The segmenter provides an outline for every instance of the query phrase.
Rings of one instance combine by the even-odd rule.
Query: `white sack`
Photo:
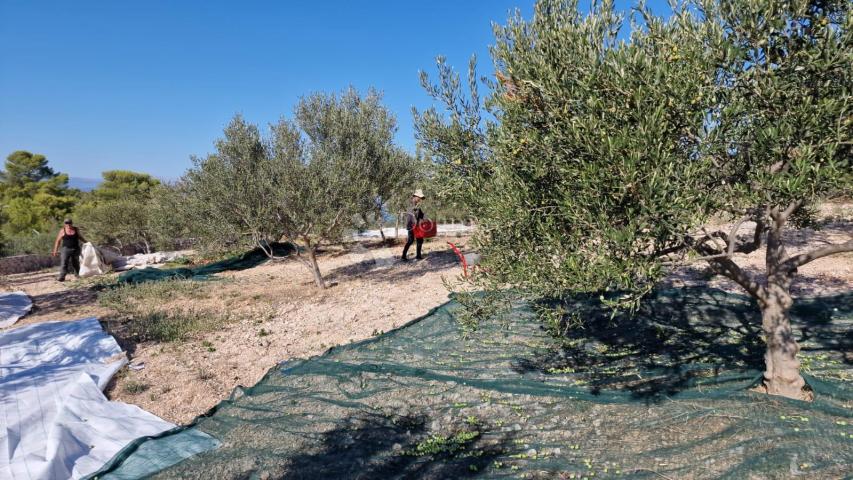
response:
[[[79,277],[83,278],[97,275],[101,275],[107,272],[108,268],[99,251],[92,243],[88,242],[83,244],[82,249],[80,263]]]
[[[67,322],[52,322],[29,325],[0,334],[0,479],[29,480],[81,478],[97,471],[121,449],[137,437],[156,435],[175,426],[133,405],[108,401],[101,392],[115,373],[126,363],[126,358],[113,338],[102,329],[96,318]]]

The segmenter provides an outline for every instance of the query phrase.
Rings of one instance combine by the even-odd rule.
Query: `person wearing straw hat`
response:
[[[410,247],[413,243],[416,243],[416,260],[420,260],[423,258],[421,253],[424,240],[423,238],[415,239],[414,229],[424,218],[424,214],[419,204],[424,200],[425,196],[421,189],[416,189],[412,195],[411,200],[412,206],[407,213],[407,218],[406,227],[408,231],[407,241],[404,247],[401,259],[403,261],[408,261],[407,254]]]

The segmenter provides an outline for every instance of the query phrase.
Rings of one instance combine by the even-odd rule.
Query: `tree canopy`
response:
[[[798,266],[831,253],[853,250],[853,241],[790,257],[784,250],[784,231],[807,224],[816,201],[840,194],[850,195],[853,178],[851,155],[853,68],[853,32],[849,1],[734,0],[729,2],[697,1],[676,4],[671,18],[658,18],[642,7],[633,12],[630,37],[619,36],[624,24],[612,1],[599,2],[588,15],[581,14],[577,1],[540,0],[530,21],[517,14],[495,29],[496,43],[491,50],[498,76],[486,104],[494,120],[484,124],[472,65],[467,96],[458,76],[440,59],[438,85],[423,82],[445,110],[432,109],[415,117],[420,143],[452,180],[450,194],[467,200],[483,227],[477,234],[489,286],[511,285],[530,296],[560,298],[581,291],[601,293],[611,307],[631,307],[675,266],[698,259],[742,286],[761,306],[767,346],[765,385],[769,392],[795,397],[804,396],[787,311],[791,307],[790,282]],[[767,271],[758,277],[737,266],[734,254],[767,248]],[[746,238],[738,233],[748,224],[755,229]]]
[[[194,160],[194,167],[184,177],[176,194],[181,195],[194,231],[204,241],[225,246],[244,244],[260,246],[272,257],[271,243],[283,238],[302,243],[306,254],[305,262],[311,268],[318,286],[325,286],[316,258],[317,249],[323,243],[338,241],[368,215],[380,214],[384,204],[397,193],[413,168],[411,158],[392,143],[397,120],[381,103],[381,95],[372,90],[363,96],[351,88],[339,94],[316,93],[302,98],[297,104],[292,120],[284,118],[270,128],[270,134],[265,138],[256,126],[248,123],[238,114],[226,128],[223,138],[216,143],[216,153]]]
[[[54,172],[49,166],[45,156],[24,151],[16,151],[8,156],[4,168],[0,173],[0,200],[2,207],[0,214],[3,224],[1,229],[5,236],[26,236],[44,234],[58,226],[64,216],[68,215],[75,205],[79,192],[68,187],[68,176]]]
[[[150,223],[150,204],[154,190],[161,182],[147,174],[120,170],[102,172],[103,181],[99,186],[84,196],[75,211],[76,223],[86,229],[87,237],[98,244],[122,247],[126,245],[140,244],[146,252],[151,252],[154,235]]]

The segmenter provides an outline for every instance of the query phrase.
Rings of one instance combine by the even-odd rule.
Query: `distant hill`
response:
[[[98,186],[102,181],[101,179],[82,178],[74,177],[69,177],[69,186],[87,192],[92,190]]]

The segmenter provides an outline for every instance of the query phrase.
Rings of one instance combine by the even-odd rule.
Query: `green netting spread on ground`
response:
[[[517,307],[506,320],[490,322],[467,338],[461,338],[453,301],[407,326],[368,341],[333,349],[318,358],[281,363],[252,388],[239,390],[188,428],[129,446],[108,465],[98,478],[140,478],[154,472],[153,478],[271,479],[358,478],[672,478],[842,478],[851,474],[853,451],[850,327],[853,322],[853,294],[799,301],[792,313],[802,347],[803,369],[818,398],[812,404],[750,392],[759,377],[763,354],[756,309],[746,298],[714,290],[687,289],[659,293],[633,322],[610,318],[585,300],[576,305],[588,321],[584,329],[575,329],[559,344],[538,325],[527,308]],[[208,450],[162,470],[162,466],[176,461],[187,446]],[[220,442],[219,446],[194,444],[192,433],[208,433]]]
[[[171,279],[191,279],[200,280],[205,279],[214,274],[226,271],[243,270],[255,267],[269,259],[265,252],[259,247],[246,253],[223,260],[192,268],[183,268],[183,267],[163,269],[151,267],[131,270],[121,274],[118,279],[119,283],[133,284]],[[292,253],[294,249],[293,245],[288,243],[270,245],[275,256],[282,256]]]

